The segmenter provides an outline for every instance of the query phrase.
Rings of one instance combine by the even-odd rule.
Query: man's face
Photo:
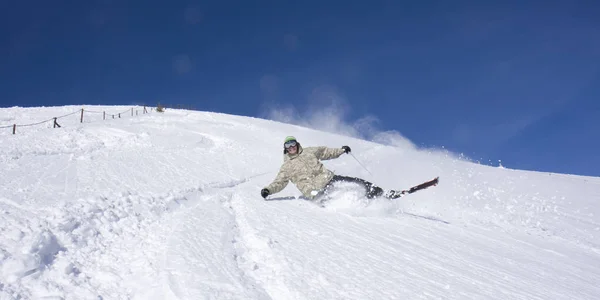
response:
[[[298,145],[296,141],[287,141],[284,146],[289,154],[296,154],[298,150]]]
[[[296,154],[298,149],[297,143],[296,145],[288,148],[288,153],[292,154]]]

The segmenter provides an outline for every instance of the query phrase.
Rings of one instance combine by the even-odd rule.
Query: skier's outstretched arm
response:
[[[289,177],[286,171],[282,167],[273,182],[266,187],[262,190],[261,191],[261,195],[265,198],[269,195],[274,194],[279,192],[285,188],[289,182]],[[266,189],[266,194],[265,192]]]
[[[337,158],[343,154],[347,153],[351,150],[348,146],[344,146],[341,148],[330,148],[323,146],[319,147],[316,147],[315,155],[320,159],[323,160],[327,160]],[[348,151],[347,149],[343,147],[347,147]]]

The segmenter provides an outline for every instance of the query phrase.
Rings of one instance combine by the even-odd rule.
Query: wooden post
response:
[[[106,118],[106,114],[104,110],[103,115],[103,120],[107,119]]]
[[[131,109],[131,114],[133,117],[133,106]]]
[[[144,109],[143,113],[146,114],[147,113],[147,109],[145,105],[144,108]]]
[[[84,122],[83,121],[83,118],[84,110],[82,107],[81,114],[80,123]]]
[[[136,110],[136,117],[138,114],[138,110]]]
[[[16,124],[14,124],[13,127],[13,136],[16,132]]]
[[[121,118],[121,113],[119,113],[118,116],[118,118]]]
[[[114,113],[112,116],[112,119],[114,119]]]

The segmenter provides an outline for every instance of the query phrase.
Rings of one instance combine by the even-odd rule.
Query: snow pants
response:
[[[384,191],[383,189],[377,186],[370,182],[360,178],[336,175],[332,179],[324,188],[322,192],[323,194],[327,194],[327,193],[333,186],[337,182],[348,182],[357,184],[365,188],[365,196],[370,199],[376,197],[383,195]]]

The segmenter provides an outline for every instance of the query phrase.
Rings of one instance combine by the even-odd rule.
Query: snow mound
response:
[[[45,231],[35,234],[28,243],[30,244],[17,253],[12,254],[8,253],[9,258],[2,262],[2,275],[8,284],[13,283],[26,276],[36,276],[51,266],[54,261],[57,254],[61,251],[67,250],[60,245],[56,237],[51,231],[45,230]]]
[[[323,203],[324,209],[331,211],[348,214],[353,216],[378,217],[392,216],[398,212],[398,202],[381,197],[374,198],[370,199],[364,196],[364,188],[355,184],[341,182],[334,185],[335,189],[332,189],[327,195],[327,200]]]
[[[104,286],[125,288],[120,276],[110,275],[132,272],[132,266],[119,263],[119,254],[110,253],[110,249],[122,243],[139,241],[139,233],[161,219],[163,215],[174,211],[188,200],[180,192],[172,192],[165,195],[146,195],[135,193],[121,193],[77,199],[71,202],[58,203],[53,210],[24,211],[17,207],[6,207],[5,214],[35,214],[37,218],[21,219],[19,223],[2,224],[3,235],[14,242],[9,244],[0,244],[0,282],[4,282],[1,291],[14,297],[34,298],[56,296],[78,299],[96,299],[106,291]],[[8,219],[3,217],[0,221]]]

